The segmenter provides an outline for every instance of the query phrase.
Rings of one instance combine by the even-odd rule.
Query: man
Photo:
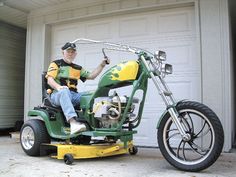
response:
[[[77,54],[76,47],[74,43],[67,42],[62,48],[63,59],[53,61],[49,66],[48,71],[46,76],[48,83],[53,89],[51,96],[51,101],[54,105],[61,106],[64,114],[67,120],[70,124],[71,134],[72,134],[87,130],[85,124],[76,121],[77,114],[76,113],[74,107],[79,104],[81,94],[77,92],[77,84],[79,79],[84,82],[88,79],[92,80],[96,78],[102,71],[106,64],[109,64],[110,60],[105,57],[101,64],[98,65],[96,69],[92,72],[87,71],[79,65],[73,63],[74,60]]]

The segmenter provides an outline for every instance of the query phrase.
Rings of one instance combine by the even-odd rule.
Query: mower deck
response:
[[[51,148],[55,150],[56,148],[56,155],[52,155],[51,157],[53,158],[60,159],[64,159],[64,162],[69,165],[72,164],[74,159],[80,159],[95,158],[102,157],[111,156],[129,153],[133,155],[137,153],[137,149],[133,144],[132,142],[128,142],[126,148],[124,144],[125,143],[101,144],[82,145],[68,144],[47,144],[46,146]]]

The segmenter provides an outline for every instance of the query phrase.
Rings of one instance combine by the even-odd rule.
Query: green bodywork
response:
[[[70,135],[69,124],[66,122],[62,111],[55,111],[39,107],[32,110],[28,112],[28,116],[34,118],[37,116],[42,118],[45,123],[49,135],[53,138],[66,140],[80,135],[93,136],[93,137],[102,136],[111,136],[121,140],[126,144],[129,140],[130,142],[133,138],[133,134],[138,132],[134,130],[140,123],[141,119],[146,96],[149,74],[141,60],[138,60],[138,70],[137,75],[134,79],[122,81],[109,79],[111,74],[112,69],[119,67],[117,65],[113,67],[104,74],[101,78],[97,89],[93,92],[87,92],[82,94],[80,104],[80,110],[77,111],[79,117],[85,120],[89,124],[88,131],[83,132],[76,134]],[[120,87],[126,85],[132,85],[133,89],[131,94],[129,97],[127,104],[122,113],[120,121],[116,124],[115,124],[110,128],[99,128],[99,120],[94,117],[92,110],[95,98],[100,97],[107,97],[109,92],[111,89]],[[143,92],[142,100],[139,107],[138,115],[138,119],[135,124],[130,127],[126,129],[122,127],[126,121],[128,116],[128,112],[132,104],[135,93],[139,90],[142,90]]]

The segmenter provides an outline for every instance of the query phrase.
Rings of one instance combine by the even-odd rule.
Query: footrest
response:
[[[106,136],[123,136],[132,135],[137,133],[137,131],[109,131],[98,130],[94,131],[89,131],[81,132],[82,135],[91,136],[91,137]]]

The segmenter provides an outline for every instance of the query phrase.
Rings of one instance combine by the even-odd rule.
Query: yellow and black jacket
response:
[[[67,63],[62,59],[58,60],[56,60],[50,63],[47,73],[46,78],[49,76],[53,77],[57,83],[63,86],[67,86],[71,91],[73,91],[77,92],[77,87],[78,81],[79,79],[84,82],[85,82],[90,73],[82,68],[81,66],[73,63],[69,64]]]

